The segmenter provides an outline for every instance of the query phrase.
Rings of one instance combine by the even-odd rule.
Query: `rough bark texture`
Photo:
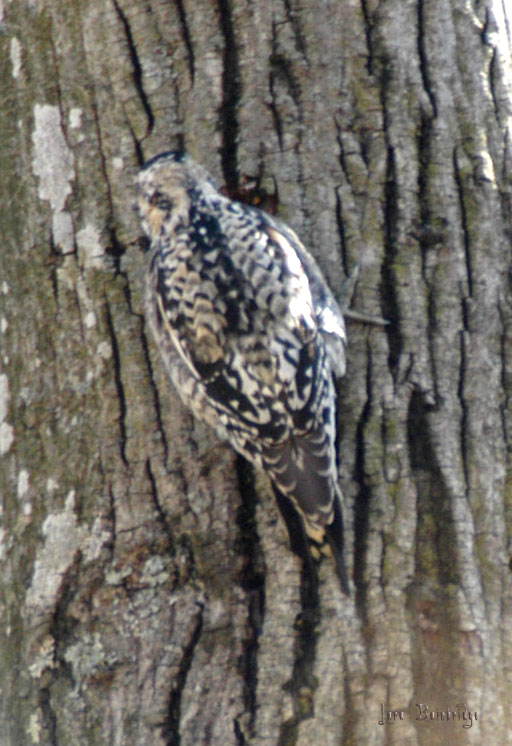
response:
[[[512,439],[511,156],[512,114],[511,23],[504,0],[331,0],[82,0],[0,2],[0,169],[0,491],[0,745],[232,746],[512,744],[507,714],[512,698],[512,600],[510,539],[512,526]],[[330,563],[322,564],[319,608],[312,611],[302,590],[300,561],[288,551],[287,536],[265,478],[254,474],[185,411],[167,381],[141,314],[142,236],[133,209],[133,177],[143,159],[182,145],[232,190],[254,175],[317,257],[338,296],[346,274],[360,264],[353,308],[390,319],[386,329],[349,322],[349,367],[340,395],[341,480],[347,503],[347,559],[356,582],[353,598],[342,598]],[[438,720],[463,702],[479,721]],[[436,719],[418,719],[428,705]]]

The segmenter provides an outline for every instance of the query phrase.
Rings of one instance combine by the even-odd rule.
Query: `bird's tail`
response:
[[[279,446],[266,449],[263,454],[264,465],[276,487],[293,505],[302,518],[313,557],[318,559],[323,555],[333,556],[342,590],[346,595],[350,595],[348,575],[344,560],[344,539],[341,494],[333,471],[332,456],[326,447],[326,443],[307,434]],[[292,548],[297,543],[291,535]]]

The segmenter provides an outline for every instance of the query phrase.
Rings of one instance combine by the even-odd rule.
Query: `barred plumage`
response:
[[[208,173],[187,156],[177,153],[164,153],[146,163],[138,178],[138,201],[143,227],[150,240],[150,260],[146,297],[146,315],[171,378],[185,403],[198,418],[206,421],[243,456],[267,472],[276,488],[300,510],[309,539],[322,546],[325,536],[332,548],[343,589],[349,591],[343,556],[343,527],[336,458],[336,398],[334,379],[345,372],[345,329],[343,317],[313,258],[290,229],[274,218],[254,208],[239,204],[220,194]]]

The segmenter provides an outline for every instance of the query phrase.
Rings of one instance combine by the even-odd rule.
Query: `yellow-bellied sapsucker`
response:
[[[233,201],[220,193],[209,174],[185,154],[169,152],[157,156],[142,168],[137,183],[138,202],[143,228],[150,241],[149,267],[145,306],[147,318],[170,376],[185,403],[199,419],[205,420],[245,458],[265,470],[280,493],[290,500],[302,516],[309,540],[318,547],[331,546],[343,590],[348,593],[348,581],[343,556],[343,525],[336,453],[336,395],[334,379],[345,374],[345,327],[343,317],[317,265],[293,231],[278,220],[256,209]]]

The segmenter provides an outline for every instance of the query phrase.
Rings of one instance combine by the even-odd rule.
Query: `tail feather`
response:
[[[310,545],[309,553],[318,558],[322,555],[329,554],[333,556],[342,591],[350,596],[348,576],[344,560],[343,520],[341,502],[341,494],[333,475],[332,459],[325,442],[313,441],[302,435],[277,447],[267,448],[263,454],[264,465],[275,485],[276,490],[280,491],[294,506],[302,517],[304,526]],[[291,535],[292,549],[297,540]]]

